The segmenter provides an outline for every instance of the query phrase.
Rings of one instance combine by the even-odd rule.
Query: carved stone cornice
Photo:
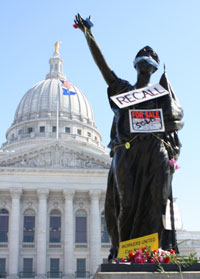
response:
[[[101,190],[89,190],[89,193],[91,200],[99,200],[99,199],[101,195]]]
[[[64,188],[63,193],[65,200],[73,200],[74,194],[75,194],[75,190],[71,189],[65,189]]]
[[[22,189],[20,188],[16,188],[12,187],[11,189],[10,187],[10,191],[12,199],[19,199],[21,195],[22,191]]]
[[[37,189],[37,194],[40,200],[41,199],[47,199],[49,194],[49,189]]]
[[[39,146],[33,150],[27,150],[23,152],[13,153],[10,154],[4,158],[0,158],[0,167],[6,167],[29,168],[60,168],[60,169],[64,168],[75,169],[73,168],[90,169],[109,169],[110,165],[110,158],[104,154],[103,156],[92,152],[84,151],[80,148],[72,149],[72,147],[55,144],[50,144],[52,145],[47,145],[43,147]]]

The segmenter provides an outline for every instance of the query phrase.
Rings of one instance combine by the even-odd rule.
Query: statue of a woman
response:
[[[183,125],[182,120],[183,112],[167,78],[165,73],[161,76],[160,83],[170,94],[131,106],[120,109],[110,98],[112,96],[138,89],[150,86],[150,80],[151,76],[157,69],[159,65],[159,60],[158,56],[151,47],[147,46],[140,50],[136,56],[134,66],[137,72],[137,82],[132,86],[128,81],[120,79],[108,66],[99,48],[91,31],[91,25],[78,14],[75,20],[75,24],[84,34],[93,57],[105,80],[108,85],[108,96],[111,108],[114,113],[114,117],[111,132],[111,139],[109,146],[111,149],[112,162],[108,178],[105,208],[105,216],[107,228],[111,240],[112,246],[110,258],[117,256],[119,242],[143,236],[157,232],[159,236],[159,247],[166,249],[171,248],[174,244],[172,240],[172,232],[164,229],[162,217],[165,213],[166,204],[168,199],[172,199],[172,192],[171,185],[173,172],[173,168],[169,163],[169,159],[177,160],[181,146],[176,132],[181,129]],[[130,131],[130,110],[152,112],[153,109],[160,109],[163,115],[165,131],[139,133]]]

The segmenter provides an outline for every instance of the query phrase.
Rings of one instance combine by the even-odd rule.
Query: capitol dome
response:
[[[46,78],[48,79],[39,82],[32,87],[24,96],[20,102],[16,111],[13,125],[20,122],[32,119],[36,119],[39,117],[49,117],[56,116],[57,112],[57,101],[59,101],[59,111],[60,117],[68,119],[75,119],[84,123],[88,123],[90,125],[95,127],[94,115],[91,107],[87,99],[81,91],[75,86],[71,83],[71,89],[76,94],[67,96],[63,95],[62,89],[62,85],[61,81],[57,78]]]
[[[53,57],[49,60],[50,70],[45,79],[35,84],[32,88],[28,90],[22,98],[17,108],[13,123],[6,133],[7,142],[3,144],[3,148],[16,148],[16,147],[23,144],[23,146],[33,144],[38,140],[49,141],[47,140],[57,139],[70,140],[74,142],[91,145],[101,152],[101,151],[105,152],[105,148],[102,144],[102,137],[96,126],[94,116],[91,105],[83,93],[77,87],[67,80],[65,75],[63,73],[63,61],[60,57],[57,44]]]

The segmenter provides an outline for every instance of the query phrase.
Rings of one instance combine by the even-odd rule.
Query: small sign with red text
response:
[[[162,109],[153,109],[151,110],[129,110],[130,128],[130,132],[133,133],[145,133],[160,132],[164,132],[165,130],[163,116]]]
[[[142,88],[123,93],[113,96],[110,97],[119,108],[123,108],[150,100],[156,98],[161,97],[165,95],[169,94],[169,92],[163,88],[160,84],[155,84],[157,85]]]

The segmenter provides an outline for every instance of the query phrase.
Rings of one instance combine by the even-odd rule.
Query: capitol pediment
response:
[[[20,152],[10,155],[7,157],[0,160],[0,167],[4,167],[35,168],[71,168],[92,169],[90,168],[99,169],[109,169],[110,163],[109,157],[105,155],[95,154],[91,152],[88,152],[83,149],[75,147],[76,149],[58,143],[44,146],[40,148],[30,150],[25,152]]]

